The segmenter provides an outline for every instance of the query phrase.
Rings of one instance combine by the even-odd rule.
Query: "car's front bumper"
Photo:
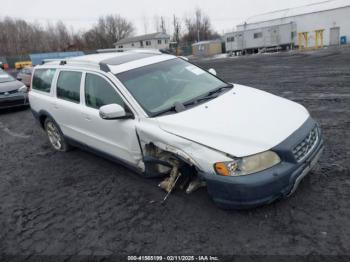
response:
[[[235,209],[251,208],[270,203],[280,198],[287,197],[295,191],[303,177],[308,174],[311,169],[317,162],[323,150],[323,141],[321,132],[319,128],[318,139],[314,146],[308,155],[303,160],[299,162],[293,157],[292,148],[299,144],[316,125],[315,121],[310,118],[304,125],[279,145],[272,149],[280,155],[282,161],[278,165],[263,171],[250,175],[238,177],[226,177],[210,174],[199,174],[206,180],[208,191],[216,204],[223,208],[237,208]]]
[[[29,102],[28,97],[26,93],[14,93],[16,94],[12,94],[5,96],[6,95],[1,95],[0,98],[0,109],[3,109],[17,107],[25,106],[29,105]]]

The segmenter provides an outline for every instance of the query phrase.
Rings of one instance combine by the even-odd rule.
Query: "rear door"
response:
[[[29,99],[32,110],[38,113],[41,111],[46,111],[52,114],[53,110],[53,106],[56,99],[54,96],[54,84],[57,77],[57,69],[51,68],[39,68],[34,71],[32,85],[32,89],[29,93]]]
[[[52,109],[50,113],[52,114],[54,119],[59,125],[64,135],[70,138],[75,140],[80,141],[85,131],[79,126],[78,120],[81,116],[82,105],[81,104],[80,92],[82,84],[82,77],[83,73],[81,71],[67,70],[60,70],[58,76],[55,90],[54,90],[56,98],[52,103]]]
[[[84,75],[84,86],[83,93],[84,107],[79,118],[79,124],[85,133],[85,143],[90,146],[109,155],[116,157],[132,165],[137,165],[141,158],[141,152],[136,133],[135,123],[136,119],[105,120],[100,117],[99,112],[99,107],[110,104],[119,104],[127,111],[131,112],[127,102],[120,94],[118,90],[112,82],[106,77],[100,74],[92,72],[86,72]]]

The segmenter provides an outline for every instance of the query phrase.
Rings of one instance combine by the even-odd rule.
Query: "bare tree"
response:
[[[3,20],[0,20],[0,55],[22,55],[32,53],[54,51],[64,51],[70,48],[73,42],[73,36],[62,22],[53,25],[49,23],[46,28],[42,27],[40,24],[34,23],[27,23],[26,21],[19,19],[4,18]]]
[[[173,41],[179,43],[180,41],[181,27],[181,23],[179,19],[174,15],[173,16]]]
[[[72,39],[65,24],[64,25],[62,21],[58,21],[56,25],[54,34],[58,37],[57,38],[59,45],[58,47],[59,51],[66,51],[72,43],[71,39]]]
[[[213,31],[210,20],[209,16],[205,15],[202,11],[201,9],[197,8],[194,13],[194,19],[191,17],[186,17],[184,22],[185,22],[186,31],[187,31],[182,40],[191,43],[206,40],[214,39],[218,37],[217,33]]]
[[[83,37],[85,41],[88,49],[89,48],[95,49],[100,48],[109,48],[113,47],[114,43],[133,34],[134,30],[133,24],[124,18],[118,15],[109,15],[104,17],[100,17],[96,25],[91,29],[85,33]]]
[[[0,19],[0,56],[23,55],[31,53],[74,50],[90,50],[113,47],[115,42],[134,34],[134,27],[132,23],[119,15],[109,15],[100,17],[94,26],[87,31],[78,33],[68,29],[64,23],[60,21],[54,24],[50,23],[45,26],[37,23],[29,23],[21,19],[13,19],[7,17]],[[201,9],[196,9],[192,16],[185,18],[183,24],[174,14],[172,23],[173,27],[173,41],[179,42],[183,41],[189,43],[216,38],[218,36],[212,29],[209,17],[203,13]],[[171,25],[171,20],[167,21],[165,16],[154,16],[154,25],[157,32],[165,32],[169,31],[167,25]],[[148,21],[145,16],[144,21],[145,33],[148,33]],[[182,25],[186,33],[182,35]]]
[[[166,31],[166,25],[165,20],[163,16],[161,16],[160,19],[160,29],[162,33],[166,33],[167,29]]]
[[[195,12],[195,23],[197,36],[197,40],[199,43],[200,39],[200,34],[202,19],[202,12],[198,7]]]
[[[154,22],[154,29],[156,32],[160,32],[161,31],[160,22],[160,17],[157,15],[156,14],[153,18]]]
[[[149,23],[148,19],[146,15],[145,14],[142,18],[144,30],[144,34],[148,34],[149,24]]]

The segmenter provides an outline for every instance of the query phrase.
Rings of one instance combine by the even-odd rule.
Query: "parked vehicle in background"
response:
[[[7,70],[9,69],[9,65],[7,63],[1,62],[0,63],[0,69]]]
[[[33,67],[26,67],[22,69],[21,69],[19,73],[17,75],[17,80],[22,82],[23,83],[28,87],[30,86],[31,80],[33,69]]]
[[[215,70],[211,69],[207,71],[180,58],[150,50],[97,54],[64,60],[48,62],[35,68],[29,97],[32,111],[46,132],[53,148],[59,151],[67,151],[71,145],[78,146],[112,159],[118,160],[146,177],[164,176],[165,180],[158,185],[167,192],[166,199],[179,180],[188,194],[206,184],[208,192],[216,204],[224,208],[248,208],[270,203],[280,198],[288,196],[294,192],[303,178],[317,162],[323,150],[323,142],[320,128],[303,106],[283,98],[249,87],[225,82],[216,76]]]
[[[28,97],[27,94],[28,88],[21,82],[17,80],[2,70],[0,70],[0,109],[16,107],[24,106],[29,105]]]
[[[24,68],[25,67],[32,67],[33,65],[31,61],[18,61],[20,62],[16,62],[15,65],[15,69],[19,70],[20,69]]]

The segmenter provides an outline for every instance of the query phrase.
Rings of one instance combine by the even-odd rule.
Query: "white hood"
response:
[[[308,119],[309,114],[303,106],[289,100],[249,87],[238,85],[234,85],[233,89],[215,99],[188,110],[178,113],[157,118],[160,128],[168,132],[173,134],[237,157],[242,157],[262,152],[270,149],[282,142],[303,124]]]

